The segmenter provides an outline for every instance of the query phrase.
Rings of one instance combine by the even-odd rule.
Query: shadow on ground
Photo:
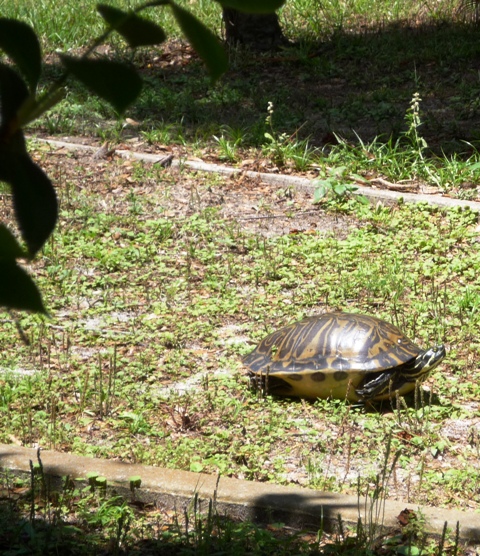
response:
[[[126,116],[139,122],[138,130],[149,131],[156,140],[209,139],[227,128],[227,135],[238,129],[247,144],[258,146],[265,143],[267,103],[272,102],[274,107],[273,124],[275,132],[309,139],[312,146],[323,147],[335,141],[335,133],[349,140],[371,141],[377,136],[396,138],[407,127],[405,116],[414,94],[418,92],[421,98],[420,108],[424,123],[420,131],[434,152],[463,153],[469,149],[465,142],[477,142],[480,136],[480,28],[470,24],[445,22],[415,25],[400,22],[373,30],[364,27],[360,33],[335,32],[331,37],[314,42],[301,40],[289,49],[266,55],[232,51],[229,72],[213,87],[203,67],[189,47],[178,41],[170,41],[160,50],[144,50],[136,54],[135,63],[145,79],[144,92]],[[115,117],[109,109],[99,103],[96,110],[89,105],[87,112],[70,115],[72,128],[81,133],[97,133],[101,117]],[[72,85],[71,101],[86,94]],[[59,69],[51,66],[47,75],[52,75]]]

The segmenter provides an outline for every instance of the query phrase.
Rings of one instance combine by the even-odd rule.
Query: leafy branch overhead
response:
[[[32,103],[40,75],[41,61],[41,54],[39,42],[33,30],[27,24],[1,18],[0,23],[0,46],[20,70],[26,81],[13,69],[4,63],[0,63],[0,104],[1,108],[0,141],[0,179],[11,187],[15,216],[23,239],[26,245],[26,253],[10,230],[2,225],[0,236],[0,304],[12,308],[45,312],[39,291],[33,280],[17,263],[17,259],[23,257],[32,258],[43,245],[55,227],[58,211],[56,195],[50,180],[39,166],[32,161],[27,151],[25,139],[20,126],[20,114],[28,104]]]
[[[31,27],[24,22],[0,17],[0,48],[13,64],[0,63],[0,181],[7,183],[11,189],[15,217],[25,249],[20,244],[14,234],[5,225],[0,225],[0,306],[46,313],[38,288],[34,281],[18,264],[18,259],[34,257],[54,230],[58,215],[58,201],[52,184],[46,173],[29,157],[22,128],[46,112],[63,98],[66,80],[70,77],[77,79],[121,114],[132,104],[141,92],[142,81],[135,69],[125,64],[107,59],[92,58],[90,54],[114,32],[119,33],[130,48],[156,46],[167,40],[163,28],[139,15],[144,9],[165,6],[170,8],[179,27],[204,62],[213,80],[218,79],[227,69],[227,57],[215,34],[188,11],[170,0],[154,0],[141,5],[134,10],[124,11],[106,4],[99,4],[96,8],[106,24],[106,31],[93,41],[82,57],[60,55],[65,72],[44,94],[36,95],[42,67],[42,54],[39,40]],[[248,11],[265,12],[276,10],[283,4],[283,0],[219,0],[220,5]]]

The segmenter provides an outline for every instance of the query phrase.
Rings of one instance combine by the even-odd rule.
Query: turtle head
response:
[[[392,397],[392,393],[398,391],[399,395],[404,395],[413,390],[416,382],[422,382],[433,369],[442,361],[446,354],[445,346],[441,345],[437,345],[430,349],[419,353],[416,358],[398,367],[382,372],[373,378],[369,378],[368,374],[363,384],[355,391],[361,400],[380,400]]]
[[[413,377],[417,380],[421,377],[426,376],[426,374],[431,372],[444,358],[446,354],[446,350],[444,345],[437,345],[419,354],[416,359],[414,367],[409,375]]]

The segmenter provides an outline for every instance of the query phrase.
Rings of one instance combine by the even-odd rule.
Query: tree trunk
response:
[[[276,13],[262,14],[250,14],[242,12],[229,8],[223,8],[223,19],[225,26],[225,35],[227,43],[235,46],[242,45],[258,51],[266,51],[275,49],[288,42],[284,36]]]

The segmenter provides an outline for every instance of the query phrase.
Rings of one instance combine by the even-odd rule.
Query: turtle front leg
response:
[[[367,375],[360,385],[355,391],[358,396],[361,400],[381,400],[390,398],[393,393],[404,385],[406,381],[404,377],[394,370],[384,371],[378,373],[374,373]]]

